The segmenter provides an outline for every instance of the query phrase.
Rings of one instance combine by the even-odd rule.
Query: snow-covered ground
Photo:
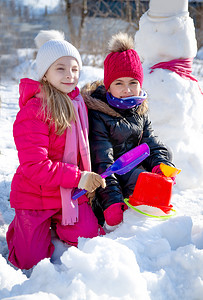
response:
[[[80,300],[84,299],[93,300],[115,300],[119,299],[126,300],[142,299],[163,300],[168,299],[202,300],[203,291],[203,189],[190,189],[180,190],[177,184],[174,188],[171,202],[178,214],[165,221],[144,216],[130,209],[124,213],[124,222],[113,232],[109,233],[104,237],[98,237],[91,240],[82,238],[79,242],[78,248],[68,247],[61,242],[53,239],[56,248],[51,263],[49,259],[42,260],[31,272],[27,271],[16,270],[7,263],[8,250],[5,238],[7,229],[14,216],[14,212],[9,205],[9,194],[12,177],[18,164],[18,159],[12,135],[12,127],[18,108],[18,84],[14,81],[1,82],[1,88],[0,143],[0,248],[0,299],[29,300],[33,299],[54,300],[58,299],[71,300]],[[103,69],[84,67],[80,80],[80,86],[89,81],[103,78]],[[203,68],[203,61],[198,59],[198,65],[194,64],[194,72],[199,70],[199,63]]]
[[[191,153],[191,164],[177,156],[174,157],[176,165],[183,170],[177,177],[177,183],[174,187],[171,203],[176,211],[176,215],[164,221],[159,219],[147,217],[131,209],[127,210],[124,214],[124,222],[113,231],[108,233],[104,236],[91,239],[80,238],[78,248],[68,246],[53,237],[55,251],[51,260],[45,259],[30,271],[15,270],[7,261],[8,251],[6,240],[6,234],[8,227],[14,216],[14,210],[10,208],[9,197],[11,181],[18,164],[18,159],[12,134],[12,127],[18,108],[18,81],[23,76],[34,77],[35,73],[32,58],[33,49],[20,49],[18,53],[19,66],[13,70],[9,79],[2,80],[0,84],[1,103],[0,114],[0,272],[0,300],[6,300],[132,300],[203,300],[203,187],[192,185],[194,176],[203,178],[203,173],[192,174],[202,168],[194,157],[199,157],[201,147],[192,149],[192,136],[188,135],[189,149]],[[152,121],[163,136],[166,130],[168,141],[173,137],[172,146],[176,147],[179,142],[177,135],[187,130],[169,122],[177,117],[181,120],[188,120],[192,128],[194,123],[201,127],[202,121],[202,113],[198,113],[199,99],[193,97],[197,91],[188,89],[188,93],[183,89],[184,95],[193,95],[186,103],[191,103],[191,109],[197,112],[196,118],[190,115],[190,110],[183,110],[184,105],[179,107],[181,99],[174,101],[181,83],[183,87],[192,86],[192,83],[180,81],[177,75],[168,75],[161,70],[156,70],[151,78],[156,79],[159,85],[164,80],[166,86],[170,87],[170,94],[165,93],[154,84],[150,85],[146,77],[144,86],[149,87],[149,105],[151,109]],[[103,78],[103,69],[84,66],[79,83],[80,88],[87,82]],[[198,78],[200,87],[203,91],[203,51],[201,48],[193,65],[193,74]],[[54,9],[59,1],[47,0],[18,0],[40,10],[45,4]],[[160,96],[159,100],[165,99],[163,103],[167,108],[167,96],[171,96],[169,106],[175,114],[170,115],[170,111],[152,101],[158,91]],[[145,44],[147,32],[141,45],[144,49],[149,50]],[[177,85],[172,85],[170,76],[174,76],[173,81],[177,79]],[[189,176],[184,176],[184,189],[181,177],[186,171]],[[181,43],[177,43],[176,50],[181,50]],[[156,46],[153,50],[161,48],[156,40]],[[199,138],[202,139],[202,134],[198,126]],[[164,30],[165,34],[171,29],[167,26]],[[153,46],[153,40],[146,40]],[[146,50],[146,56],[152,53]],[[187,146],[184,154],[187,158]],[[161,46],[166,45],[160,40]],[[175,44],[170,42],[170,47]],[[163,122],[159,123],[160,117]]]

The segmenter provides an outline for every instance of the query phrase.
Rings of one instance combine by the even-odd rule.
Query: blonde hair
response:
[[[76,120],[76,115],[75,110],[73,104],[71,100],[68,96],[67,94],[63,93],[54,87],[49,82],[42,79],[41,81],[43,95],[42,100],[42,111],[44,115],[46,121],[50,120],[51,124],[51,125],[55,124],[55,130],[57,135],[62,135],[66,129],[67,127],[71,129],[71,121],[75,122]]]

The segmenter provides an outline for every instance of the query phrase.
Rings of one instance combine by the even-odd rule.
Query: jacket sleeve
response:
[[[143,119],[144,123],[143,130],[143,134],[142,138],[141,143],[147,143],[150,149],[150,156],[144,160],[142,164],[143,166],[146,170],[151,172],[154,166],[159,165],[161,162],[171,166],[175,166],[172,162],[172,151],[162,143],[154,133],[151,122],[147,113]]]
[[[49,157],[48,152],[50,140],[49,139],[49,125],[42,120],[36,113],[37,108],[33,107],[31,108],[25,108],[18,113],[16,120],[13,127],[13,133],[16,146],[18,154],[21,170],[24,176],[35,183],[35,184],[48,186],[53,187],[57,186],[61,186],[65,188],[70,188],[77,187],[80,179],[81,173],[77,166],[66,163],[59,161],[52,161]]]
[[[110,137],[108,130],[108,126],[101,117],[99,113],[95,111],[90,111],[89,115],[90,131],[90,145],[91,153],[92,167],[93,171],[99,174],[103,173],[104,171],[114,163],[114,156],[112,143]],[[114,174],[106,178],[106,189],[100,188],[97,189],[97,196],[100,204],[103,210],[104,210],[112,204],[120,202],[123,202],[123,197],[121,188],[117,178]]]

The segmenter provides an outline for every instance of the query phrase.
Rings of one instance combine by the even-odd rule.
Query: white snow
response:
[[[201,47],[197,53],[197,58],[202,60],[203,58],[203,47]]]
[[[201,81],[198,83],[192,80],[188,80],[171,71],[162,69],[156,69],[151,73],[151,67],[155,64],[181,58],[194,58],[197,53],[197,48],[193,20],[188,16],[177,17],[156,21],[149,19],[146,11],[140,20],[139,30],[135,35],[135,48],[142,59],[144,71],[144,80],[143,87],[148,93],[150,114],[153,126],[158,136],[173,150],[175,163],[178,168],[183,169],[178,178],[178,183],[181,188],[190,188],[203,187],[203,161],[202,157],[203,135],[203,124],[202,120],[203,102],[203,96],[200,90]],[[202,75],[198,63],[196,63],[197,78],[201,79]],[[202,56],[202,50],[200,49],[197,56],[200,60]]]
[[[202,298],[203,286],[203,189],[180,189],[178,183],[174,188],[171,202],[176,210],[177,215],[165,221],[146,217],[130,209],[124,213],[124,222],[114,232],[110,232],[104,237],[98,237],[91,240],[81,238],[78,249],[70,247],[55,239],[53,241],[56,248],[51,263],[49,259],[42,260],[31,272],[27,271],[16,270],[6,262],[8,252],[5,237],[8,226],[14,216],[14,211],[10,208],[8,199],[12,177],[18,164],[18,160],[12,136],[12,125],[18,110],[18,84],[12,80],[1,83],[1,91],[2,99],[0,124],[1,128],[0,135],[1,152],[0,159],[0,286],[0,299],[26,300],[33,299],[65,299],[115,300],[120,299],[124,300],[171,299],[179,299],[194,300]],[[81,76],[80,85],[81,87],[85,82],[103,78],[103,70],[98,68],[84,67]],[[180,165],[184,170],[185,165]],[[163,115],[163,111],[158,111]],[[188,181],[193,179],[188,177]]]
[[[45,0],[47,1],[41,0],[18,0],[18,3],[21,3],[21,5],[27,6],[31,9],[36,13],[37,12],[38,14],[43,13],[44,13],[45,9],[48,9],[49,13],[50,12],[57,8],[60,4],[60,0]]]
[[[177,177],[177,183],[174,187],[171,201],[177,214],[167,220],[163,220],[147,217],[131,209],[127,210],[124,214],[124,222],[113,231],[106,234],[106,236],[89,239],[80,238],[78,248],[68,246],[58,240],[53,236],[55,251],[51,260],[45,259],[40,262],[30,271],[15,270],[7,261],[8,251],[5,237],[8,226],[14,216],[14,210],[10,208],[9,201],[10,184],[14,173],[18,165],[18,159],[12,135],[12,127],[18,108],[18,86],[17,82],[23,73],[22,64],[12,73],[12,78],[1,82],[0,135],[0,300],[87,300],[181,300],[201,300],[203,293],[203,187],[196,184],[198,176],[203,183],[201,149],[197,142],[202,139],[202,117],[199,108],[200,103],[199,91],[197,85],[182,79],[178,75],[162,70],[157,70],[149,76],[148,72],[149,64],[144,63],[145,75],[145,80],[144,84],[150,96],[149,102],[156,100],[153,111],[150,104],[150,112],[155,126],[163,138],[167,137],[174,152],[174,158],[177,166],[183,170]],[[86,82],[104,78],[102,69],[85,66],[82,72],[79,86],[82,87]],[[203,75],[200,71],[203,67],[203,56],[199,55],[193,66],[194,74],[198,76],[200,85],[203,90]],[[27,73],[34,74],[33,68],[30,72],[27,67]],[[190,176],[182,176],[185,172]],[[182,154],[178,155],[179,148]],[[179,47],[177,42],[177,52]]]

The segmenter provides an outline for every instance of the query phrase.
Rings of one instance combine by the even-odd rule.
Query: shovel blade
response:
[[[111,171],[119,175],[122,175],[128,172],[143,161],[144,159],[150,155],[150,150],[147,144],[145,143],[142,144],[132,149],[117,159],[111,167]]]
[[[171,166],[169,166],[163,163],[161,163],[160,166],[160,168],[163,174],[167,177],[174,177],[180,173],[181,171],[182,170]]]
[[[145,143],[144,143],[132,149],[126,153],[124,154],[115,161],[110,168],[108,168],[105,172],[101,174],[101,177],[105,178],[110,175],[114,173],[121,175],[122,175],[128,172],[133,168],[144,160],[150,154],[150,150],[147,144]],[[73,200],[75,200],[87,192],[86,190],[76,189],[72,197]]]

